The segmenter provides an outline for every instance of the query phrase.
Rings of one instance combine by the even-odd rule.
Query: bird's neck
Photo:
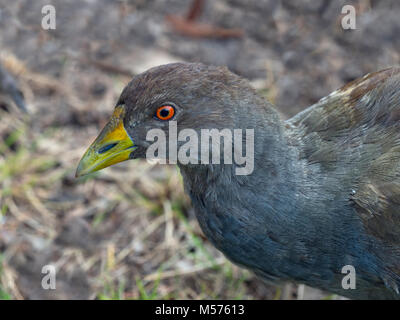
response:
[[[296,162],[298,158],[298,150],[290,145],[287,140],[284,122],[280,119],[277,113],[270,104],[266,104],[261,107],[257,104],[259,116],[250,118],[254,120],[243,121],[248,125],[237,124],[242,131],[249,129],[254,130],[251,154],[246,154],[249,152],[246,139],[243,132],[243,143],[242,152],[247,160],[253,164],[247,165],[252,168],[251,172],[243,174],[238,173],[238,168],[243,168],[243,165],[237,165],[233,159],[233,164],[225,164],[221,151],[221,161],[217,164],[197,164],[183,165],[178,162],[184,181],[186,190],[189,195],[196,198],[201,198],[207,203],[218,203],[231,197],[230,202],[239,202],[239,207],[246,206],[250,209],[254,203],[252,197],[259,199],[273,211],[277,208],[289,210],[289,205],[294,204],[292,199],[296,197],[296,189],[301,179],[299,170],[296,170]],[[232,140],[232,145],[236,141]]]

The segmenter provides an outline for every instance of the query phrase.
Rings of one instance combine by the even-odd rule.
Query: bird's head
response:
[[[83,156],[77,169],[76,176],[81,176],[129,159],[146,157],[146,150],[153,143],[146,138],[149,131],[153,129],[163,130],[168,141],[171,121],[175,121],[178,132],[184,129],[191,129],[198,133],[202,129],[208,129],[241,128],[248,125],[247,117],[249,100],[256,99],[256,95],[247,82],[229,71],[224,67],[214,67],[196,63],[174,63],[153,68],[133,78],[123,91],[118,101],[111,119]]]

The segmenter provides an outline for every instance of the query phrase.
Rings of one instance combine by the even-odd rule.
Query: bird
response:
[[[0,93],[2,93],[8,95],[14,102],[19,109],[24,112],[27,112],[27,110],[23,94],[21,90],[19,89],[18,84],[14,77],[10,75],[6,69],[0,64]]]
[[[178,62],[152,68],[134,77],[124,89],[117,102],[111,119],[87,150],[78,164],[75,176],[79,177],[129,159],[146,159],[152,140],[147,136],[148,132],[162,132],[168,139],[173,136],[170,132],[173,122],[179,132],[188,129],[200,136],[203,130],[253,130],[253,170],[245,174],[238,174],[236,169],[244,167],[239,162],[224,163],[222,156],[235,146],[228,139],[224,141],[219,161],[201,162],[194,153],[192,161],[184,163],[178,160],[177,165],[183,178],[184,188],[190,199],[201,229],[212,244],[234,263],[251,271],[267,283],[300,283],[352,299],[399,299],[400,271],[400,68],[395,66],[363,76],[345,85],[289,119],[283,120],[275,107],[252,88],[249,81],[233,73],[223,66],[211,66],[199,63]],[[168,146],[164,158],[168,164],[170,150]],[[177,141],[181,148],[185,142]]]

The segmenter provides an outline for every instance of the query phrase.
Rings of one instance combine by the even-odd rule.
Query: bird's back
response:
[[[375,257],[380,268],[376,271],[386,286],[398,293],[400,284],[400,84],[400,68],[392,68],[369,74],[346,85],[294,117],[287,121],[291,138],[299,143],[300,157],[310,173],[318,178],[327,192],[336,196],[336,206],[341,207],[338,202],[342,202],[344,213],[359,221],[366,236],[371,239],[371,245],[368,249]]]

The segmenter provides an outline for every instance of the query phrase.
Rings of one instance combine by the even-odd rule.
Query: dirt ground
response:
[[[304,286],[264,284],[250,273],[231,264],[204,237],[196,221],[189,200],[183,192],[181,177],[174,166],[152,165],[144,161],[129,161],[82,179],[74,179],[75,169],[82,154],[109,117],[120,93],[132,76],[152,66],[175,61],[199,61],[209,64],[226,65],[233,71],[249,79],[259,92],[273,102],[284,117],[293,115],[349,81],[370,72],[400,63],[400,2],[393,0],[380,1],[372,0],[347,1],[309,0],[234,0],[208,1],[198,21],[223,28],[240,29],[244,36],[236,38],[198,38],[182,35],[172,28],[166,17],[172,15],[186,15],[191,1],[177,0],[74,1],[24,0],[13,1],[0,0],[0,61],[18,80],[28,105],[29,115],[23,115],[4,95],[0,97],[0,299],[302,299],[340,298]],[[356,30],[343,30],[341,24],[343,4],[354,4],[357,13]],[[55,265],[57,272],[57,290],[44,290],[41,285],[43,265]],[[52,3],[56,9],[56,30],[41,29],[42,7]]]

